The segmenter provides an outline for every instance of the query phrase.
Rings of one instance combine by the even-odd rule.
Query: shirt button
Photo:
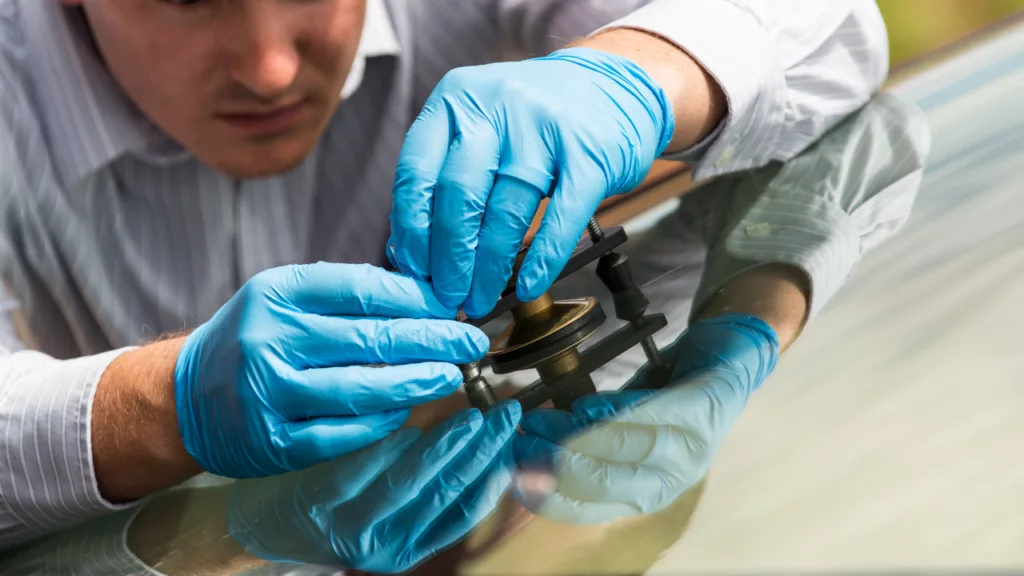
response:
[[[716,159],[715,166],[721,168],[732,159],[735,153],[735,146],[729,144],[722,152],[717,161]]]
[[[772,228],[770,224],[766,223],[754,223],[746,226],[746,233],[748,237],[759,238],[763,238],[769,236]]]

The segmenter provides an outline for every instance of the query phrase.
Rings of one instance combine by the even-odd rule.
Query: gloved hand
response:
[[[704,477],[713,456],[750,395],[774,369],[780,350],[774,329],[753,316],[728,314],[695,322],[665,353],[665,357],[676,362],[669,387],[661,391],[633,390],[593,394],[575,401],[570,412],[537,409],[524,416],[522,427],[525,434],[515,441],[515,455],[521,470],[513,494],[527,509],[556,521],[578,524],[591,524],[665,509]],[[634,378],[644,378],[645,367]]]
[[[449,306],[462,306],[470,317],[483,316],[493,308],[511,273],[515,258],[542,198],[551,197],[547,212],[518,277],[517,294],[523,302],[535,299],[556,280],[602,199],[634,189],[673,137],[674,125],[672,107],[662,89],[638,66],[626,58],[586,48],[571,48],[530,60],[456,69],[441,80],[408,133],[397,164],[388,252],[393,265],[417,278],[430,279],[440,301]]]
[[[275,475],[333,459],[377,441],[398,428],[409,415],[409,407],[454,393],[463,381],[457,365],[481,358],[490,344],[480,330],[453,320],[456,310],[440,305],[427,284],[370,266],[321,263],[272,269],[253,277],[212,318],[189,335],[179,353],[174,374],[178,424],[186,450],[203,468],[218,475],[239,478]]]
[[[356,454],[297,473],[268,479],[241,481],[232,486],[227,499],[227,526],[233,538],[252,554],[271,561],[331,565],[384,573],[405,572],[462,538],[494,509],[510,484],[514,469],[512,442],[522,411],[515,401],[497,404],[485,417],[475,408],[456,414],[424,438],[416,428],[404,428]]]

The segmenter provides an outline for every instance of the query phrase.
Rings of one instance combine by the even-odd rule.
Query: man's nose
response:
[[[275,97],[286,91],[294,82],[300,66],[300,58],[295,41],[283,23],[273,21],[272,15],[262,15],[248,19],[249,29],[245,31],[246,41],[238,44],[232,72],[236,80],[258,96],[269,98]]]

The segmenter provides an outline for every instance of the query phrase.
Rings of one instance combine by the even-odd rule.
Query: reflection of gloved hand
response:
[[[416,428],[403,428],[377,444],[342,459],[280,477],[236,482],[229,493],[227,508],[228,527],[232,537],[250,553],[271,561],[332,565],[383,573],[404,572],[460,539],[492,511],[511,482],[513,470],[512,440],[522,413],[517,402],[506,402],[496,406],[484,417],[475,408],[455,415],[424,438]]]
[[[666,352],[666,357],[676,362],[670,387],[662,391],[628,390],[590,395],[574,402],[571,413],[554,410],[535,410],[524,417],[522,427],[526,434],[515,441],[516,459],[522,470],[517,483],[516,498],[532,511],[558,521],[581,524],[599,523],[622,517],[655,512],[668,506],[704,476],[715,452],[751,394],[773,370],[780,350],[774,330],[756,317],[728,314],[694,323]],[[643,378],[643,370],[634,378]]]
[[[456,364],[478,360],[490,345],[482,331],[453,320],[456,311],[439,304],[426,284],[372,267],[321,263],[315,265],[282,267],[261,273],[248,282],[212,318],[189,335],[179,352],[174,376],[179,428],[187,451],[206,471],[235,478],[267,476],[300,469],[340,456],[374,442],[398,428],[407,417],[411,406],[451,394],[463,381]]]
[[[585,48],[571,48],[541,58],[453,70],[439,83],[407,135],[399,160],[394,188],[389,256],[395,266],[421,279],[429,278],[442,304],[460,306],[472,317],[485,315],[495,304],[510,275],[515,257],[542,198],[552,197],[545,217],[520,274],[516,292],[523,301],[534,300],[551,285],[566,263],[600,202],[610,195],[626,192],[640,183],[654,160],[671,141],[674,128],[672,109],[663,91],[641,68],[626,58]]]

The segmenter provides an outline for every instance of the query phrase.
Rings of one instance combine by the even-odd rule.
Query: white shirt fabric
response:
[[[723,88],[729,104],[728,116],[710,138],[678,157],[691,163],[701,179],[790,159],[867,100],[887,75],[887,35],[875,4],[865,0],[371,0],[358,68],[316,150],[293,172],[259,180],[236,180],[208,168],[160,132],[127,100],[94,51],[82,12],[53,0],[0,0],[0,275],[11,298],[0,310],[0,411],[0,550],[117,509],[99,494],[92,462],[90,417],[97,381],[114,357],[162,333],[194,327],[209,318],[251,276],[273,266],[319,261],[383,263],[393,174],[403,136],[435,84],[452,68],[494,61],[508,49],[539,56],[608,25],[646,30],[672,41],[698,59]],[[736,227],[716,235],[696,303],[702,301],[739,272],[763,262],[789,262],[806,271],[813,285],[812,312],[819,310],[847,276],[867,242],[894,228],[899,215],[861,210],[872,198],[773,190],[757,202],[721,203],[721,211],[739,210],[768,233],[751,235]]]

